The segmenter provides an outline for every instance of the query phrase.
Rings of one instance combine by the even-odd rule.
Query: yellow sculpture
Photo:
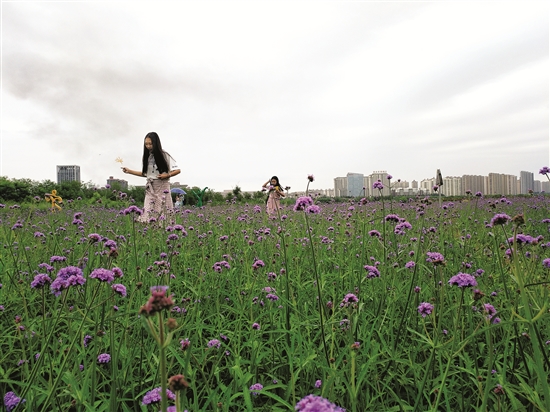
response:
[[[51,210],[53,213],[56,209],[61,211],[61,207],[58,205],[63,203],[63,201],[61,197],[57,195],[57,191],[55,189],[50,193],[46,193],[45,195],[45,199],[47,202],[51,202]]]

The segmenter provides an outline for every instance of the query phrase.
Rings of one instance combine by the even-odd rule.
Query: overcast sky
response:
[[[292,186],[292,191],[305,189],[308,174],[315,174],[314,188],[333,188],[333,178],[355,172],[367,175],[380,169],[408,182],[433,177],[438,167],[446,175],[533,172],[539,180],[538,170],[549,163],[549,1],[465,2],[222,1],[150,2],[2,2],[2,125],[0,176],[56,181],[56,165],[80,165],[82,181],[103,185],[109,176],[125,179],[132,185],[144,184],[143,179],[123,174],[114,159],[121,157],[128,168],[140,170],[144,136],[151,131],[158,132],[164,148],[177,160],[182,173],[171,180],[221,191],[238,185],[244,190],[257,190],[271,175],[278,175],[283,186]]]

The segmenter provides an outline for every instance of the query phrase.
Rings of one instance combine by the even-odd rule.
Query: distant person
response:
[[[149,132],[144,139],[144,148],[142,160],[142,171],[137,171],[131,170],[125,167],[120,168],[125,173],[146,178],[144,210],[140,220],[146,222],[152,217],[158,218],[163,212],[172,211],[173,207],[172,198],[170,194],[170,186],[169,179],[173,176],[177,175],[181,172],[177,167],[175,160],[166,152],[162,148],[161,142],[158,134],[154,132]]]
[[[273,176],[273,177],[262,185],[262,187],[269,190],[267,201],[267,213],[270,215],[277,214],[279,209],[281,208],[280,203],[280,198],[285,196],[283,189],[281,185],[277,176]]]
[[[181,195],[176,195],[176,201],[174,205],[174,206],[176,210],[180,210],[182,208],[183,204],[183,196]]]

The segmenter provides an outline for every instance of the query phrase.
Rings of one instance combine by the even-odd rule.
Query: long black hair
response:
[[[150,132],[145,136],[144,141],[146,138],[150,138],[152,143],[153,148],[152,153],[154,157],[157,169],[158,169],[159,173],[169,173],[168,166],[165,157],[165,152],[163,151],[160,139],[156,132]],[[142,172],[144,176],[146,175],[148,166],[148,160],[150,152],[144,145],[144,150],[142,160]]]
[[[276,180],[276,184],[272,186],[274,186],[274,188],[277,187],[279,187],[280,190],[283,191],[283,189],[281,185],[277,176],[272,176],[272,178],[270,179],[270,183],[271,185],[271,180],[275,180]]]

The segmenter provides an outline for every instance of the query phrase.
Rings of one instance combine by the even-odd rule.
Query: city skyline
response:
[[[547,176],[540,174],[541,180],[535,179],[535,174],[527,171],[520,171],[519,175],[514,175],[492,172],[487,175],[476,175],[464,174],[460,176],[444,176],[441,191],[448,195],[454,196],[463,194],[467,191],[491,194],[528,194],[529,190],[537,192],[543,191],[550,192],[550,180],[542,178]],[[322,191],[333,196],[346,196],[339,192],[339,185],[345,184],[346,195],[355,197],[363,195],[374,196],[381,193],[385,196],[390,195],[390,189],[393,193],[410,189],[418,189],[423,192],[432,192],[438,180],[437,173],[441,171],[438,169],[433,177],[424,178],[420,180],[412,179],[411,181],[395,178],[385,170],[374,171],[369,175],[356,172],[348,172],[345,177],[337,177],[333,179],[334,184],[333,188],[312,188],[312,190]],[[79,165],[61,166],[57,165],[57,182],[76,180],[80,177],[80,169]],[[129,186],[127,180],[109,176],[106,180],[106,185],[111,186],[115,183],[120,185],[125,191]],[[174,179],[170,185],[191,187],[195,185]],[[381,182],[384,187],[380,193],[373,188],[374,182]],[[509,183],[500,183],[498,189],[494,187],[495,183],[488,180],[503,179]],[[231,192],[233,188],[218,190],[223,193]],[[246,192],[261,191],[257,190],[242,190]],[[504,190],[502,184],[510,186]],[[297,190],[293,193],[304,192],[301,190]],[[88,182],[79,181],[84,185]]]

